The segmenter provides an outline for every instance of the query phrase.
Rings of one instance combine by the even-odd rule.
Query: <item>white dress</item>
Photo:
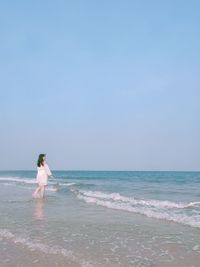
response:
[[[53,175],[52,174],[47,164],[45,162],[44,165],[45,166],[37,167],[37,172],[38,170],[36,180],[39,185],[47,185],[48,177],[49,176]]]

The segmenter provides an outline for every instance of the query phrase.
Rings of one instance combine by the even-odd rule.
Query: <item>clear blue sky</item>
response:
[[[200,28],[200,1],[170,0],[166,1],[130,0],[109,0],[37,1],[9,1],[0,1],[0,123],[0,169],[34,169],[38,153],[47,153],[49,165],[53,169],[138,170],[200,170]]]

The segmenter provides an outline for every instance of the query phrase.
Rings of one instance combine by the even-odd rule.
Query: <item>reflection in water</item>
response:
[[[44,199],[37,199],[36,198],[35,203],[34,218],[37,220],[44,220]]]

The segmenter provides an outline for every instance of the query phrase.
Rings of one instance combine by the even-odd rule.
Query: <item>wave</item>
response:
[[[58,182],[59,187],[60,185],[63,186],[72,186],[77,184],[73,182],[69,183],[64,183],[60,182],[62,183]]]
[[[0,184],[7,186],[18,186],[24,188],[28,190],[33,190],[33,186],[36,186],[37,182],[36,179],[15,177],[0,177]],[[61,182],[57,179],[52,179],[48,180],[48,185],[45,191],[54,192],[60,191],[60,189],[68,187],[71,187],[77,184],[73,182]]]
[[[59,191],[58,190],[58,188],[48,187],[47,186],[46,191],[55,192]]]
[[[1,182],[5,185],[11,185],[11,182],[23,184],[31,184],[35,185],[37,183],[36,178],[34,179],[28,178],[12,177],[0,177],[0,182]],[[76,184],[77,183],[71,182],[67,183],[63,182],[59,182],[59,180],[55,180],[56,179],[52,180],[48,180],[48,184],[52,185],[65,186],[72,186]]]
[[[27,179],[22,178],[18,177],[0,177],[0,181],[5,182],[16,182],[21,183],[32,184],[36,184],[36,179],[27,178]]]
[[[92,267],[93,265],[88,261],[83,260],[76,256],[75,256],[73,251],[65,249],[65,248],[58,246],[51,246],[32,240],[29,239],[31,238],[25,237],[17,236],[8,230],[6,229],[0,229],[0,237],[5,238],[17,244],[21,244],[29,249],[34,250],[40,251],[41,252],[47,254],[61,255],[68,258],[69,260],[78,264],[83,267]]]
[[[132,204],[133,205],[143,205],[151,207],[163,208],[167,208],[171,209],[175,208],[180,209],[188,208],[189,207],[196,206],[200,205],[200,202],[180,203],[179,203],[168,201],[154,200],[150,199],[146,200],[140,199],[136,199],[132,197],[127,197],[123,196],[118,193],[110,193],[110,194],[97,191],[89,191],[79,190],[79,193],[83,195],[88,197],[92,197],[100,199],[106,199],[115,201],[119,201]]]
[[[81,190],[79,191],[71,190],[76,193],[77,197],[81,200],[83,200],[87,203],[91,203],[96,205],[105,207],[111,209],[120,210],[139,214],[144,215],[150,218],[162,219],[165,220],[200,228],[200,214],[194,215],[190,215],[186,213],[186,209],[190,207],[199,206],[200,202],[181,203],[177,203],[168,201],[150,200],[143,200],[126,197],[121,195],[117,193],[113,193],[109,194],[101,192],[95,191],[85,191]]]

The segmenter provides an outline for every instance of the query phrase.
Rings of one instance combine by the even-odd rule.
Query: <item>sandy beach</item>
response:
[[[182,174],[172,173],[150,173],[104,172],[57,172],[59,186],[55,187],[55,181],[50,181],[45,199],[32,199],[31,194],[35,186],[34,172],[8,173],[0,173],[0,193],[1,199],[0,212],[1,216],[0,225],[0,267],[62,266],[103,267],[172,267],[199,267],[200,253],[198,214],[199,206],[196,202],[198,193],[195,189],[189,190],[188,185],[180,186],[178,176],[185,177],[185,183],[189,178],[190,184],[190,189],[193,187],[192,178],[196,183],[199,173]],[[176,183],[171,184],[170,177],[176,177]],[[172,198],[170,191],[176,192]],[[163,200],[157,195],[160,191]],[[146,180],[140,181],[144,175]],[[164,180],[168,175],[168,183]],[[141,213],[144,209],[149,211]],[[167,220],[170,215],[171,220]]]

